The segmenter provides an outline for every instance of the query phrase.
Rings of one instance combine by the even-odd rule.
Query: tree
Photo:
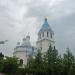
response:
[[[30,72],[34,75],[41,75],[42,73],[42,69],[43,71],[42,66],[42,55],[39,49],[34,59],[32,56],[29,60],[28,64],[27,64]]]
[[[1,73],[4,67],[3,65],[4,63],[4,59],[3,61],[4,56],[1,52],[0,55],[0,71]]]
[[[3,58],[4,56],[1,52],[0,54],[0,58]]]
[[[70,51],[68,47],[67,50],[67,51],[64,55],[63,63],[64,69],[64,75],[74,75],[75,73],[75,59],[73,55]]]
[[[46,56],[47,60],[48,64],[47,62],[48,66],[47,70],[48,68],[48,74],[49,74],[53,75],[56,68],[56,65],[58,57],[58,52],[55,47],[56,46],[53,47],[50,45],[46,55],[47,57]]]
[[[74,75],[75,73],[75,58],[71,52],[70,52],[69,48],[67,48],[67,52],[63,54],[65,55],[62,57],[60,56],[62,55],[58,55],[58,52],[56,48],[55,49],[55,45],[53,48],[50,44],[48,51],[44,54],[42,55],[40,51],[38,51],[38,52],[35,57],[36,58],[31,57],[28,63],[28,65],[26,69],[25,69],[27,73],[30,72],[30,74],[37,75]]]
[[[18,59],[14,57],[6,57],[6,59],[4,61],[4,65],[3,72],[7,74],[16,74],[16,72],[19,67]]]

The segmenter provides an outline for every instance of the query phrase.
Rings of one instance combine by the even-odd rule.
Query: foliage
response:
[[[75,73],[75,59],[71,52],[70,51],[68,47],[67,50],[66,54],[64,54],[63,62],[64,70],[65,75],[74,75]]]
[[[55,45],[53,48],[50,44],[48,51],[44,54],[42,56],[42,54],[38,49],[38,52],[36,56],[34,57],[36,58],[31,57],[27,65],[26,70],[27,68],[27,72],[28,74],[39,75],[74,75],[75,73],[75,58],[71,52],[70,52],[69,48],[67,48],[67,52],[63,54],[65,55],[62,57],[60,56],[62,55],[58,55],[58,52],[56,48],[55,49]]]
[[[9,74],[13,74],[11,73],[15,74],[17,69],[18,69],[19,64],[18,63],[18,59],[14,57],[6,57],[4,64],[3,72]]]
[[[14,57],[3,57],[5,58],[1,57],[0,60],[0,72],[2,72],[8,74],[16,74],[16,72],[19,66],[18,59]]]
[[[60,57],[62,56],[58,54],[58,50],[54,47],[56,46],[52,47],[50,44],[48,51],[45,53],[41,53],[41,49],[40,51],[39,49],[34,59],[33,55],[32,57],[31,55],[26,66],[24,67],[26,68],[21,68],[20,65],[21,65],[18,60],[18,58],[12,57],[4,57],[4,56],[1,52],[0,57],[0,72],[7,73],[5,74],[12,75],[27,75],[25,74],[32,75],[30,74],[35,75],[75,75],[75,58],[71,52],[70,52],[69,48],[67,48],[66,53],[63,54],[63,57]]]
[[[1,52],[0,55],[0,72],[2,72],[4,65],[3,67],[4,63],[3,65],[4,61],[3,58],[4,56]]]

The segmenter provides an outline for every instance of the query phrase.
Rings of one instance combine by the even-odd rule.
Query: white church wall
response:
[[[20,61],[21,58],[23,60],[23,64],[26,64],[27,62],[27,57],[28,59],[26,52],[16,52],[16,57],[18,57]]]

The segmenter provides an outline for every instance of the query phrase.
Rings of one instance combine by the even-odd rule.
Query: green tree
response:
[[[70,51],[68,47],[67,50],[67,51],[64,55],[63,63],[64,69],[64,75],[74,75],[75,73],[75,59],[73,55]]]
[[[47,57],[46,56],[48,64],[47,70],[48,68],[47,72],[48,70],[48,74],[54,75],[55,71],[55,69],[58,67],[56,67],[58,56],[58,52],[55,47],[56,46],[53,47],[50,45],[46,55]]]
[[[7,74],[14,74],[15,75],[17,70],[19,67],[18,59],[14,57],[6,57],[6,59],[4,61],[4,65],[3,72]]]
[[[43,70],[42,67],[42,55],[40,51],[39,49],[35,57],[36,58],[31,57],[28,63],[28,67],[30,72],[34,75],[41,75],[43,71],[41,70]]]
[[[1,52],[0,55],[0,71],[1,73],[4,67],[4,56]]]
[[[1,52],[0,54],[0,58],[3,58],[4,56]]]
[[[38,52],[35,57],[36,58],[31,57],[27,65],[27,68],[25,69],[28,74],[29,71],[30,74],[37,75],[74,75],[75,73],[75,58],[71,52],[70,51],[68,47],[67,49],[67,51],[62,58],[61,55],[58,55],[58,52],[56,48],[55,49],[55,45],[53,48],[50,44],[48,51],[44,54],[41,54],[40,50],[38,50]]]

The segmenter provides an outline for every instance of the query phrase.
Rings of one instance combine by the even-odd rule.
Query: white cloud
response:
[[[75,11],[75,1],[73,0],[0,0],[0,33],[1,35],[0,40],[4,40],[9,39],[8,45],[4,47],[8,48],[7,49],[7,51],[2,49],[6,56],[7,55],[11,55],[12,51],[13,53],[13,48],[15,47],[16,43],[20,37],[21,39],[25,33],[26,36],[29,31],[31,36],[31,39],[32,43],[34,39],[35,39],[34,43],[37,39],[37,34],[36,34],[39,29],[41,26],[43,22],[44,17],[46,17],[47,15],[49,23],[53,25],[50,25],[54,28],[56,39],[57,45],[59,48],[63,48],[67,45],[67,41],[65,44],[66,39],[69,37],[71,38],[72,35],[73,39],[70,40],[70,42],[68,41],[69,44],[71,41],[73,49],[75,49],[74,45],[72,44],[75,44],[74,41],[75,36],[74,35],[74,29],[70,29],[73,27],[75,28],[74,23],[75,25],[74,21],[75,17],[74,19],[75,13],[74,15]],[[67,33],[67,37],[66,35]]]

